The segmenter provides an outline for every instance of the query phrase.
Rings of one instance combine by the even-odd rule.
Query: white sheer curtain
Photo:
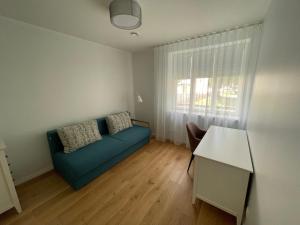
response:
[[[206,129],[212,124],[216,125],[243,129],[245,128],[249,104],[255,72],[261,33],[262,25],[260,24],[225,32],[219,33],[155,48],[155,132],[156,138],[163,141],[168,139],[178,144],[187,143],[186,129],[185,125],[188,121],[192,121],[198,124],[202,129]]]

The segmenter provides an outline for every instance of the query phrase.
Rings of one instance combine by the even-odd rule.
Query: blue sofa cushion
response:
[[[58,152],[54,154],[54,159],[57,169],[66,175],[71,179],[75,179],[85,174],[94,169],[103,163],[109,160],[120,153],[128,148],[129,146],[128,144],[120,140],[111,137],[107,135],[103,135],[101,140],[98,141],[84,147],[74,152],[67,154],[63,152]]]
[[[131,127],[119,132],[118,133],[111,136],[112,137],[119,140],[123,141],[130,145],[133,145],[145,139],[149,139],[151,132],[149,128],[144,127],[136,125],[132,126],[134,127]]]

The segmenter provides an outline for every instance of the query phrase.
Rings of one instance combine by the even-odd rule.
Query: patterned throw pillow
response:
[[[64,151],[65,153],[69,153],[74,151],[89,144],[102,139],[101,135],[100,135],[98,127],[97,122],[96,120],[89,120],[91,121],[87,121],[80,123],[68,126],[63,127],[58,129],[58,134],[61,140],[64,147]]]
[[[111,134],[115,134],[127,128],[132,127],[132,123],[129,115],[128,112],[123,112],[121,113],[113,114],[106,117],[106,121],[108,126],[109,132]]]

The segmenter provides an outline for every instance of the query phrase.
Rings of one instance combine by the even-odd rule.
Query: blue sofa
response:
[[[63,146],[56,130],[47,131],[47,137],[50,149],[54,167],[74,189],[79,189],[104,172],[149,142],[151,134],[151,132],[149,128],[136,125],[113,135],[109,135],[109,134],[105,118],[101,118],[97,120],[99,130],[102,136],[102,140],[90,144],[74,152],[67,154],[63,152]]]

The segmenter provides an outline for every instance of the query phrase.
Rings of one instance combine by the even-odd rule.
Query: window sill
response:
[[[196,116],[204,118],[207,117],[209,119],[213,119],[211,120],[218,119],[225,119],[230,120],[235,122],[239,122],[240,120],[241,119],[237,116],[224,116],[208,113],[205,115],[205,113],[192,112],[191,114],[192,116]],[[189,114],[189,113],[182,110],[178,110],[174,111],[171,111],[168,113],[173,114],[181,114],[183,116],[188,116]]]

